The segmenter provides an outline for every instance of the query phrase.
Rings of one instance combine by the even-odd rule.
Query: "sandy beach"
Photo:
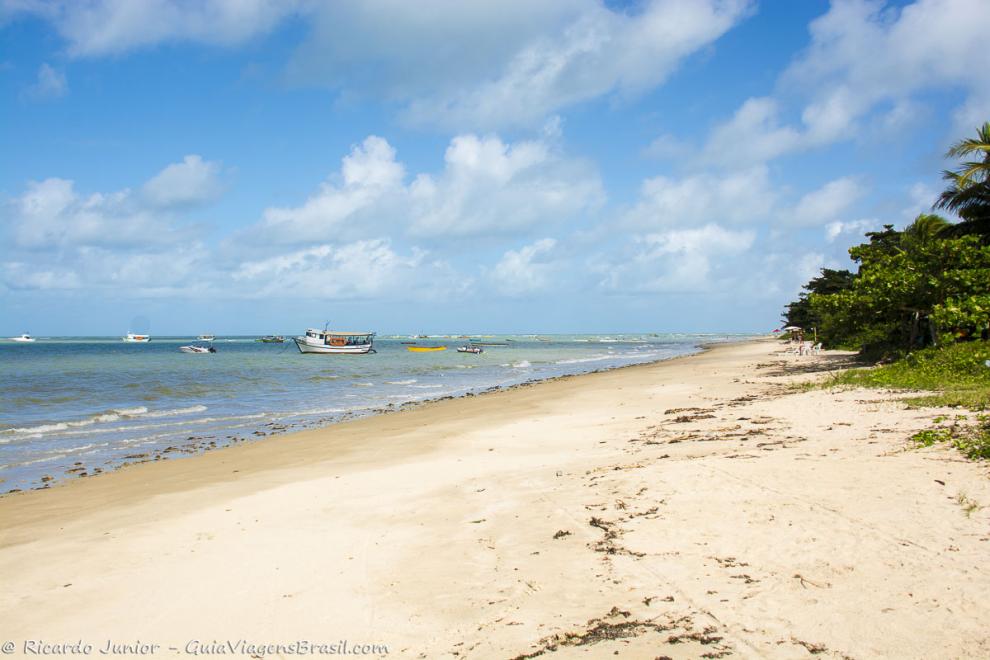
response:
[[[91,643],[93,656],[108,644],[156,646],[155,655],[217,654],[210,645],[245,644],[386,645],[389,657],[452,658],[608,657],[933,658],[990,657],[990,481],[987,468],[944,448],[915,449],[907,438],[946,410],[908,408],[892,394],[866,390],[804,391],[789,387],[847,363],[847,355],[786,356],[778,342],[761,340],[712,348],[703,354],[457,399],[206,453],[202,456],[130,466],[112,473],[0,498],[0,642],[12,641],[15,655],[31,655],[24,643]]]

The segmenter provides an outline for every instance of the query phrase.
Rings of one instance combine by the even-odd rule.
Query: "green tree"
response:
[[[821,318],[813,312],[809,298],[810,294],[833,294],[851,288],[855,274],[847,270],[838,270],[823,268],[820,275],[810,280],[803,288],[798,300],[788,304],[783,318],[786,325],[800,327],[806,329],[818,327],[821,322]]]
[[[854,345],[868,352],[908,349],[928,343],[950,340],[957,335],[973,336],[986,328],[990,286],[990,246],[981,245],[978,237],[939,238],[939,222],[928,216],[922,216],[896,238],[889,229],[873,233],[870,242],[850,249],[850,255],[861,265],[851,288],[834,294],[809,296],[812,311],[822,319],[821,328],[826,340],[834,344]]]
[[[990,240],[990,121],[978,129],[976,138],[963,139],[952,147],[945,156],[953,158],[970,158],[956,169],[943,171],[943,177],[951,185],[940,195],[935,207],[955,212],[963,221],[951,228],[950,233],[955,236],[966,235],[980,235],[986,243]]]

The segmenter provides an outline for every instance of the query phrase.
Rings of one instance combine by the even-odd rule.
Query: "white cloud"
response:
[[[565,159],[557,155],[542,141],[525,141],[508,144],[494,136],[461,135],[452,140],[445,154],[445,169],[439,176],[421,175],[410,186],[411,212],[410,234],[421,236],[459,236],[509,234],[519,231],[552,226],[576,217],[599,206],[604,199],[601,183],[595,171],[584,162]]]
[[[172,207],[193,206],[214,200],[222,193],[220,178],[220,163],[205,161],[198,155],[186,155],[182,162],[169,165],[142,186],[142,194],[156,207]]]
[[[852,177],[844,177],[829,182],[819,189],[808,193],[803,196],[789,215],[789,220],[798,224],[809,225],[817,225],[834,220],[865,194],[862,188]]]
[[[736,112],[731,120],[715,128],[709,138],[701,158],[703,161],[730,165],[736,167],[763,163],[791,150],[800,144],[802,138],[796,130],[790,127],[781,126],[779,122],[779,105],[774,99],[768,97],[748,98]]]
[[[228,46],[238,44],[270,31],[286,17],[304,8],[308,3],[292,0],[202,0],[194,2],[187,0],[51,0],[46,2],[17,2],[3,12],[10,16],[25,13],[35,14],[51,21],[58,32],[67,41],[69,53],[75,56],[98,56],[111,55],[170,42],[187,41]]]
[[[969,130],[990,115],[990,67],[973,65],[986,60],[985,36],[990,28],[990,3],[985,0],[919,0],[900,9],[876,0],[835,0],[827,13],[810,23],[811,44],[782,75],[779,94],[806,98],[797,126],[780,125],[778,101],[768,98],[748,99],[732,118],[713,130],[703,151],[706,159],[735,167],[741,162],[752,163],[764,162],[781,155],[858,137],[867,116],[876,115],[876,124],[889,131],[910,122],[915,111],[921,108],[915,97],[927,91],[953,89],[964,92],[965,100],[955,113],[956,125]]]
[[[408,255],[398,254],[386,238],[356,241],[339,245],[323,244],[243,264],[233,272],[232,278],[248,296],[262,298],[274,295],[329,300],[336,300],[397,295],[416,298],[447,294],[452,290],[469,285],[469,281],[455,276],[451,268],[443,261],[430,259],[427,252],[414,247]]]
[[[558,264],[551,260],[551,255],[558,242],[551,238],[544,238],[516,250],[508,250],[493,268],[491,275],[494,285],[499,292],[509,296],[519,296],[544,291],[554,285],[553,275],[558,271]]]
[[[325,182],[300,207],[270,207],[264,211],[262,222],[249,232],[266,242],[293,244],[323,242],[331,239],[344,240],[365,236],[383,229],[383,224],[396,212],[398,199],[403,193],[404,167],[395,160],[396,152],[385,139],[370,135],[362,144],[354,147],[349,155],[343,158],[340,173]]]
[[[661,176],[648,179],[641,186],[640,201],[626,213],[623,221],[625,225],[637,228],[653,228],[666,226],[715,222],[736,222],[759,221],[769,214],[775,203],[776,195],[770,185],[766,168],[756,167],[747,170],[722,174],[700,174],[678,179]]]
[[[854,234],[861,235],[870,230],[877,228],[882,223],[875,218],[871,218],[845,222],[837,221],[828,223],[825,227],[825,237],[829,243],[834,242],[840,235],[847,234]]]
[[[376,96],[405,105],[404,116],[413,123],[476,128],[536,124],[558,109],[614,92],[624,96],[635,95],[662,83],[684,58],[715,41],[748,14],[750,0],[649,0],[634,11],[613,10],[596,0],[527,2],[519,1],[452,3],[439,1],[411,3],[381,0],[374,2],[325,4],[317,14],[315,32],[297,55],[290,70],[295,81],[324,84],[353,93]]]
[[[751,230],[733,231],[712,223],[697,228],[663,231],[634,238],[634,251],[597,267],[603,276],[599,284],[605,290],[624,293],[705,292],[726,285],[726,280],[739,277],[728,267],[729,258],[747,252],[755,241],[755,233]]]
[[[168,223],[137,203],[129,189],[111,193],[96,193],[85,196],[78,195],[71,180],[52,178],[40,182],[30,182],[24,194],[12,201],[9,228],[17,245],[35,249],[55,249],[66,246],[87,245],[105,245],[128,246],[175,241],[179,235]]]
[[[47,63],[42,63],[39,68],[36,81],[24,90],[24,97],[33,100],[39,101],[53,99],[65,96],[68,92],[68,83],[64,72],[55,69]]]
[[[585,163],[560,157],[543,141],[526,141],[508,145],[495,136],[481,137],[471,134],[454,137],[446,150],[443,170],[437,175],[421,173],[406,186],[404,166],[396,160],[395,150],[383,139],[372,135],[343,159],[340,175],[332,175],[302,206],[265,209],[262,221],[247,234],[267,242],[290,244],[324,242],[329,239],[350,240],[383,232],[405,233],[420,238],[462,237],[516,233],[568,221],[601,204],[603,195],[597,174]]]

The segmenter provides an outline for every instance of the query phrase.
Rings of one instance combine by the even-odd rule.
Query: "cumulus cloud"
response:
[[[81,195],[76,192],[73,181],[56,178],[50,178],[39,182],[30,182],[24,194],[12,201],[9,228],[15,243],[22,247],[37,249],[53,249],[66,246],[89,245],[115,245],[120,247],[173,241],[179,239],[179,233],[164,220],[140,204],[129,190]]]
[[[859,183],[850,177],[844,177],[829,182],[820,188],[803,195],[789,215],[789,221],[799,224],[808,225],[819,225],[829,221],[835,220],[859,199],[863,196],[865,192]]]
[[[880,221],[874,218],[842,222],[844,221],[836,221],[828,223],[825,227],[825,237],[829,243],[834,242],[840,235],[849,234],[861,235],[870,230],[878,228],[881,224]]]
[[[247,232],[247,237],[276,243],[297,244],[325,241],[329,235],[346,241],[390,230],[421,238],[459,237],[507,234],[565,222],[602,203],[603,195],[598,174],[581,161],[569,160],[555,153],[544,141],[526,141],[508,145],[496,136],[480,137],[471,134],[454,137],[446,150],[443,170],[437,174],[421,173],[405,184],[405,166],[396,160],[396,152],[383,137],[370,136],[343,159],[340,172],[331,176],[300,206],[265,209],[261,222]]]
[[[556,239],[544,238],[516,250],[507,250],[491,271],[491,278],[496,289],[505,295],[518,296],[545,291],[554,285],[553,276],[560,266],[552,260],[552,254],[557,243]]]
[[[326,4],[316,13],[314,33],[298,53],[290,69],[293,80],[332,86],[347,92],[384,98],[402,105],[405,119],[417,124],[491,128],[516,125],[534,125],[560,108],[608,94],[634,95],[662,83],[684,58],[715,41],[748,14],[750,0],[650,0],[634,11],[612,9],[597,0],[526,2],[521,1],[454,3],[439,1],[412,3],[379,0],[375,2]]]
[[[248,234],[269,242],[296,244],[326,240],[330,236],[348,239],[383,229],[382,222],[395,212],[395,205],[403,191],[404,167],[395,160],[396,152],[386,140],[377,136],[369,136],[362,144],[354,147],[349,155],[343,157],[340,173],[320,185],[317,191],[299,207],[270,207],[264,211],[261,223],[250,230]]]
[[[708,160],[736,167],[741,162],[763,162],[781,155],[858,137],[865,118],[873,116],[875,125],[892,130],[910,120],[918,106],[917,96],[932,90],[958,89],[966,96],[955,117],[967,131],[990,115],[990,68],[972,65],[985,60],[985,35],[990,26],[990,4],[983,0],[918,0],[901,8],[875,0],[835,0],[827,13],[810,23],[811,45],[796,58],[781,77],[779,95],[794,95],[805,98],[798,125],[782,125],[779,119],[779,101],[771,97],[749,98],[729,120],[713,130],[703,151]]]
[[[388,239],[373,239],[341,244],[323,244],[243,264],[233,272],[232,279],[253,297],[267,297],[273,295],[332,300],[337,300],[395,295],[418,298],[426,294],[438,295],[449,293],[451,289],[466,286],[470,283],[455,276],[450,266],[444,261],[430,258],[426,251],[416,248],[404,255],[396,251]]]
[[[68,54],[77,57],[107,56],[179,41],[231,47],[269,33],[291,16],[309,23],[310,32],[287,66],[287,76],[296,83],[328,86],[344,93],[394,102],[409,122],[474,129],[538,124],[559,109],[610,94],[628,98],[662,84],[685,58],[711,44],[749,15],[754,0],[647,0],[632,8],[613,8],[601,0],[486,0],[467,3],[433,0],[412,3],[395,0],[326,3],[309,0],[201,0],[90,0],[8,1],[2,15],[34,14],[50,21],[67,44]]]
[[[74,181],[57,178],[28,182],[23,193],[8,200],[2,213],[4,239],[0,253],[0,274],[3,285],[11,289],[40,289],[115,288],[133,295],[164,295],[177,292],[191,293],[202,273],[209,269],[208,251],[196,238],[196,234],[175,211],[178,201],[184,207],[216,196],[214,191],[203,185],[202,178],[190,175],[202,169],[211,173],[213,165],[191,155],[183,163],[167,167],[143,186],[139,194],[127,189],[111,192],[80,193]],[[191,182],[200,184],[191,188],[184,185]]]
[[[66,41],[70,55],[82,57],[112,55],[165,43],[184,41],[227,46],[239,44],[270,31],[286,17],[306,7],[310,3],[293,0],[202,0],[193,2],[188,0],[18,0],[5,6],[0,16],[15,17],[19,14],[33,14],[51,21],[58,32]]]
[[[756,240],[753,230],[732,230],[710,223],[698,228],[669,230],[634,237],[632,253],[597,267],[603,275],[599,286],[607,291],[627,293],[685,293],[710,291],[722,285],[725,278],[734,278],[732,270],[726,267],[729,258],[747,252]]]
[[[660,176],[648,179],[641,185],[640,200],[625,215],[622,221],[628,227],[644,229],[687,224],[700,224],[708,222],[737,222],[758,221],[766,216],[774,206],[776,194],[770,184],[767,170],[764,166],[725,174],[701,174],[678,178]]]
[[[186,155],[182,162],[169,165],[142,186],[142,193],[151,204],[160,207],[175,207],[192,206],[212,201],[219,197],[222,191],[222,185],[220,179],[220,163],[205,161],[198,155]]]
[[[36,81],[24,90],[23,96],[28,99],[38,101],[49,100],[64,96],[69,92],[68,83],[64,72],[55,69],[47,63],[42,63],[39,68]]]

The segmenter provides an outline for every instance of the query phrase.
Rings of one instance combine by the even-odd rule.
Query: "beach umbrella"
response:
[[[784,328],[783,329],[783,330],[788,331],[802,330],[802,328],[795,326],[788,326]]]

